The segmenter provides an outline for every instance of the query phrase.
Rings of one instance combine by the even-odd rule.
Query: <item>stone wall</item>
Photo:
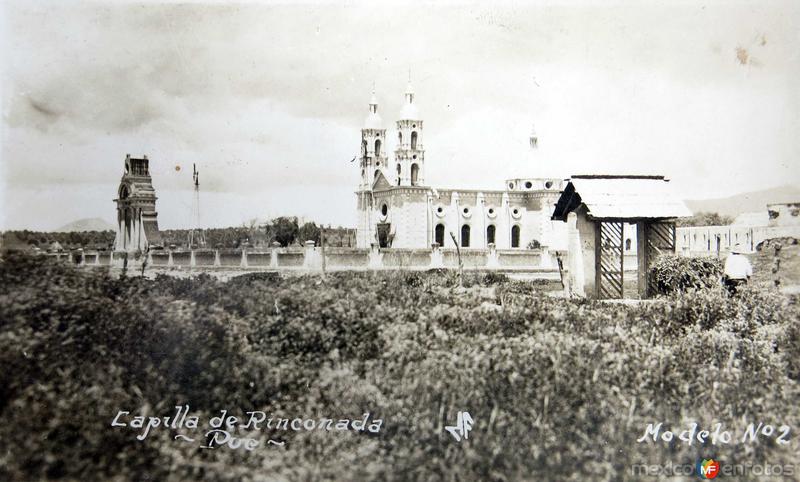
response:
[[[723,254],[727,254],[734,245],[739,244],[741,249],[751,252],[756,250],[764,240],[785,237],[791,237],[800,238],[800,226],[786,226],[782,227],[764,226],[743,226],[729,225],[727,226],[714,226],[680,227],[676,229],[676,252],[689,256],[703,256]]]
[[[316,272],[322,271],[323,267],[329,271],[364,270],[423,270],[445,268],[454,269],[458,267],[458,250],[435,247],[428,249],[379,249],[333,248],[325,247],[324,260],[322,248],[310,245],[303,247],[260,249],[240,249],[166,250],[152,251],[147,256],[147,269],[164,270],[257,270]],[[557,253],[543,249],[499,250],[491,247],[487,249],[461,249],[461,257],[464,270],[489,270],[528,273],[540,273],[553,277],[558,275]],[[125,253],[77,252],[51,255],[70,263],[87,266],[111,266],[120,268],[124,265]],[[128,253],[128,268],[140,269],[145,257]]]

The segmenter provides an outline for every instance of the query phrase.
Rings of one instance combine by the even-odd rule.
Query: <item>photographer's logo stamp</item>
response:
[[[473,427],[474,421],[469,413],[470,412],[463,412],[459,411],[457,417],[457,421],[455,426],[446,426],[445,428],[459,443],[462,439],[467,439],[469,433]]]

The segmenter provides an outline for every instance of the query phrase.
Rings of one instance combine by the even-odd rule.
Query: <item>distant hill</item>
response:
[[[73,232],[96,231],[102,231],[115,230],[115,226],[100,218],[87,218],[83,219],[77,220],[67,224],[56,230],[56,232]]]
[[[746,212],[760,212],[766,210],[766,205],[770,203],[795,202],[800,201],[800,187],[789,185],[769,189],[745,193],[725,198],[701,200],[685,200],[686,204],[694,213],[703,212],[713,212],[734,217]]]

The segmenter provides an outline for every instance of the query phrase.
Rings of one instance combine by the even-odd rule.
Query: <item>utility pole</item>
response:
[[[200,204],[199,181],[199,172],[196,168],[196,164],[193,164],[193,182],[194,186],[193,203],[192,209],[193,213],[193,225],[189,235],[189,246],[191,250],[196,242],[198,247],[205,247],[205,241],[204,234],[200,226]]]

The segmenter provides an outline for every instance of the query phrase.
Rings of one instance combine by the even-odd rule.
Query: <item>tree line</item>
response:
[[[308,241],[314,241],[316,245],[320,245],[321,237],[321,226],[311,221],[301,224],[297,217],[278,217],[265,224],[258,224],[254,219],[244,226],[204,229],[205,247],[214,248],[268,247],[276,245],[283,247],[295,245],[301,246]],[[81,248],[86,249],[111,249],[115,238],[115,231],[55,232],[45,232],[25,230],[2,232],[2,244],[8,248],[50,250],[55,242],[64,250]],[[325,246],[354,246],[355,229],[325,227]],[[161,245],[166,248],[182,248],[189,247],[189,236],[192,230],[182,229],[161,230]]]

